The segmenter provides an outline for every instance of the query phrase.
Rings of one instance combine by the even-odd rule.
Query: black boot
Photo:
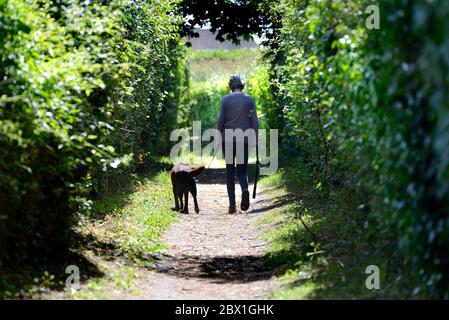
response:
[[[249,195],[249,191],[247,190],[243,190],[242,193],[241,210],[244,211],[248,210],[249,208],[250,202]]]

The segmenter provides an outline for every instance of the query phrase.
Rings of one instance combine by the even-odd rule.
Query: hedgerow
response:
[[[176,3],[170,0],[156,1],[83,1],[71,0],[37,1],[2,0],[0,6],[0,150],[0,264],[11,265],[24,261],[31,256],[56,257],[68,245],[70,238],[67,231],[78,215],[88,209],[93,189],[104,190],[112,170],[122,168],[117,174],[127,175],[135,169],[135,165],[162,150],[164,137],[174,123],[171,119],[175,117],[178,95],[177,84],[181,77],[179,62],[182,53],[178,33],[179,20],[173,13]]]
[[[443,1],[379,1],[382,20],[380,30],[368,30],[365,25],[369,1],[320,1],[285,0],[280,2],[266,1],[263,8],[281,28],[268,43],[267,59],[272,64],[271,83],[278,104],[273,106],[273,110],[284,109],[280,120],[278,112],[267,113],[267,123],[283,123],[282,146],[290,156],[298,157],[313,181],[310,185],[310,189],[321,188],[321,201],[325,202],[337,189],[339,195],[347,194],[346,200],[357,214],[355,223],[359,231],[353,240],[370,244],[372,257],[380,257],[378,263],[385,266],[387,286],[402,287],[410,296],[449,297],[449,266],[448,163],[447,88],[448,60],[444,57],[448,51],[447,19],[449,14],[449,5]]]

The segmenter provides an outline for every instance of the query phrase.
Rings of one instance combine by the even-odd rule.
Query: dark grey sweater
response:
[[[250,128],[255,129],[257,133],[259,125],[255,103],[252,96],[241,92],[236,92],[224,96],[221,101],[220,114],[218,119],[217,128],[223,135],[225,129],[241,129],[244,131]]]

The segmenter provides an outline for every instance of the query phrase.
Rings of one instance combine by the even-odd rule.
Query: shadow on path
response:
[[[199,184],[221,184],[225,185],[226,181],[225,168],[211,168],[204,170],[203,173],[198,176],[197,180]],[[255,174],[255,165],[249,164],[248,167],[247,172],[249,183],[253,183],[254,182]],[[237,177],[235,177],[235,183],[239,184],[238,183]]]
[[[173,276],[185,278],[206,278],[216,283],[233,282],[243,283],[261,280],[270,279],[273,274],[264,258],[260,256],[212,256],[214,257],[202,256],[179,255],[175,256],[167,255],[162,255],[156,263],[151,269],[155,271],[168,274]]]
[[[255,229],[245,229],[257,218],[249,215],[250,211],[232,216],[220,212],[219,208],[227,206],[227,196],[225,182],[225,168],[208,168],[197,179],[199,186],[206,186],[198,189],[199,197],[211,198],[202,208],[204,213],[193,217],[184,217],[171,236],[176,249],[170,250],[165,254],[154,257],[156,263],[148,268],[153,271],[182,279],[207,279],[208,283],[231,284],[243,284],[258,281],[271,279],[274,273],[260,249],[265,245],[253,239],[253,235],[242,237],[242,233],[248,233],[255,232]],[[228,250],[208,251],[210,247],[221,247],[233,248],[232,253]],[[255,207],[258,212],[269,210],[273,207],[261,208]],[[251,176],[255,168],[249,168],[247,175]],[[196,249],[201,249],[205,254],[198,254]],[[235,189],[239,189],[237,180]],[[279,199],[281,206],[284,199]],[[241,241],[231,243],[227,241]]]

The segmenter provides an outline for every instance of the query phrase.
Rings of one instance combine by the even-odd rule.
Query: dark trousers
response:
[[[248,179],[247,175],[248,155],[248,144],[246,143],[242,144],[243,153],[238,155],[239,149],[235,143],[229,142],[232,146],[232,154],[226,154],[226,145],[228,142],[223,142],[223,151],[226,161],[226,182],[229,201],[230,206],[235,206],[235,174],[237,173],[239,183],[242,190],[248,190]]]

